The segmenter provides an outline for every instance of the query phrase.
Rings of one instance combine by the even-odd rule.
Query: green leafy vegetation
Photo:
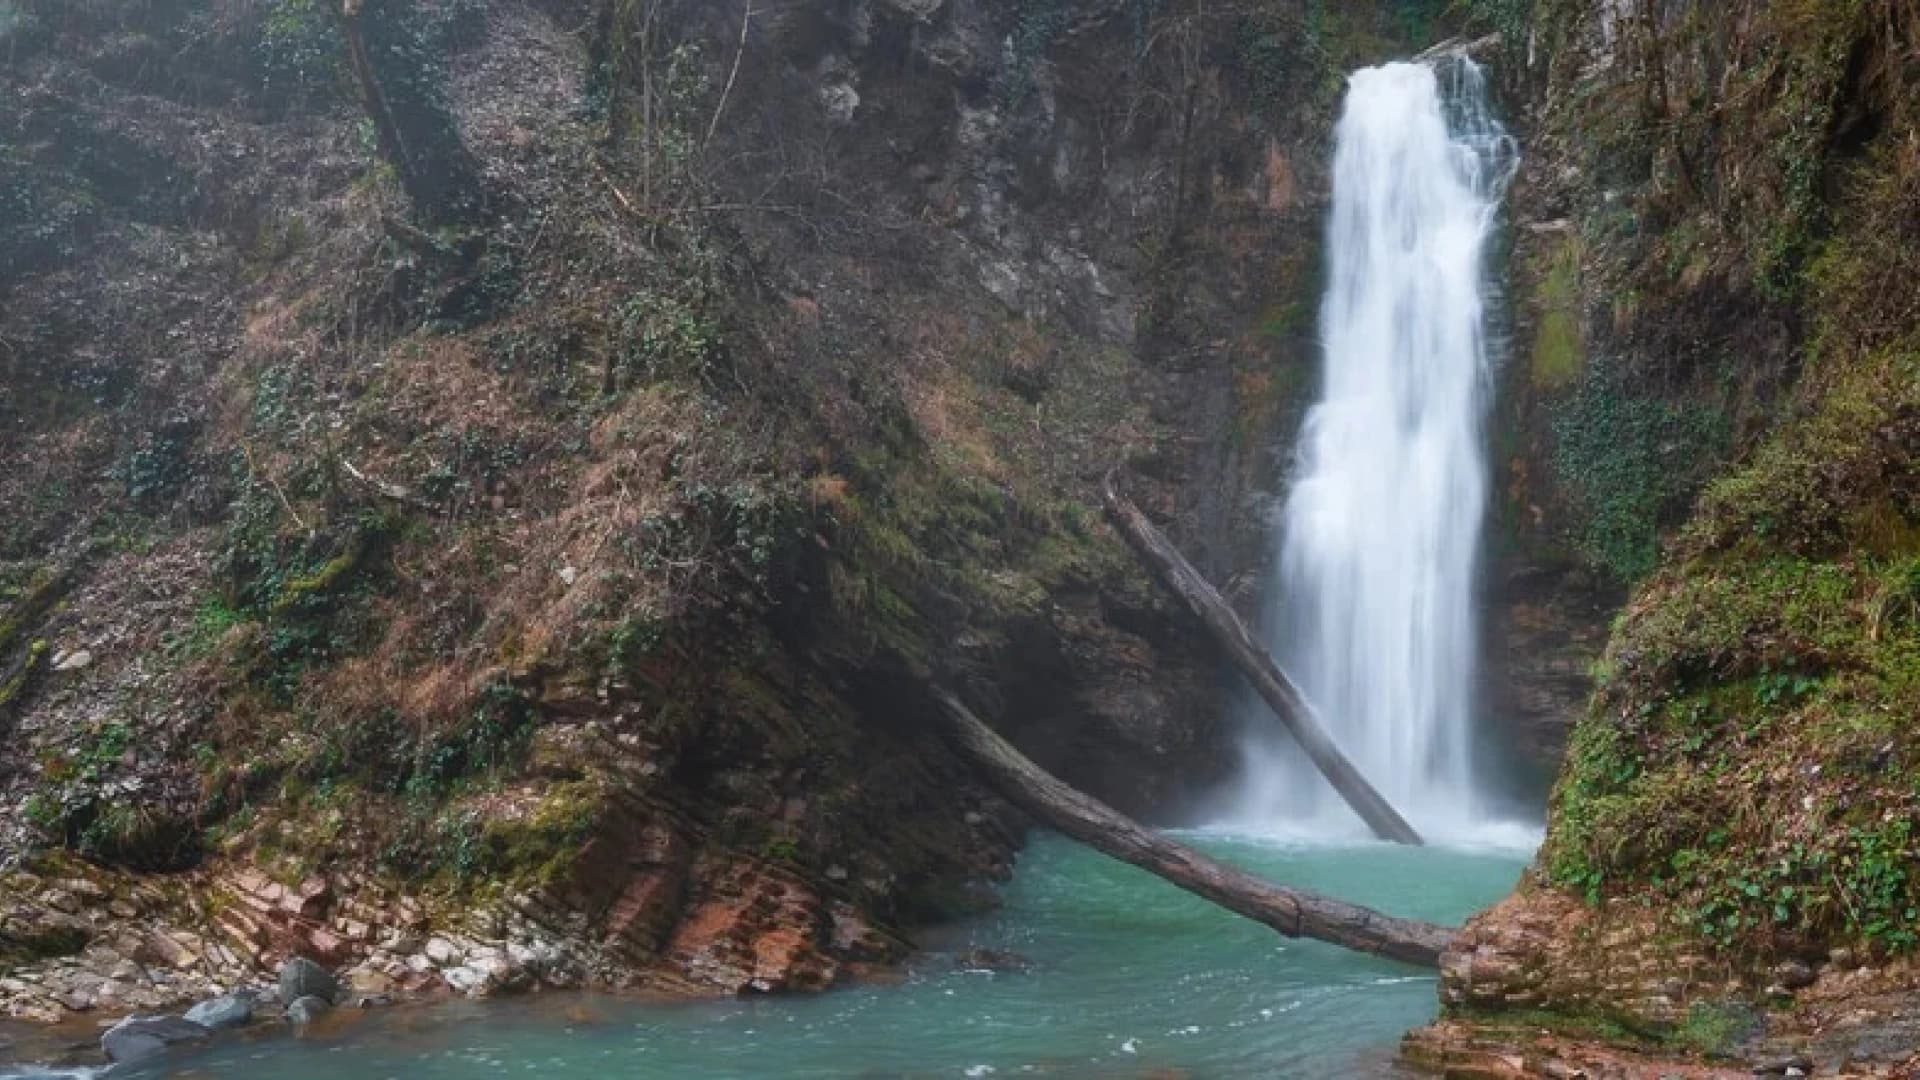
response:
[[[1920,640],[1914,580],[1920,561],[1920,357],[1912,251],[1920,202],[1920,160],[1879,140],[1913,104],[1860,74],[1897,45],[1883,36],[1885,6],[1865,0],[1804,0],[1770,6],[1748,31],[1770,43],[1764,55],[1729,75],[1734,92],[1712,123],[1738,131],[1737,143],[1676,143],[1705,122],[1699,102],[1652,81],[1589,92],[1589,109],[1568,121],[1588,125],[1637,200],[1622,199],[1637,220],[1662,224],[1659,236],[1585,222],[1584,240],[1634,292],[1615,304],[1614,336],[1646,326],[1684,344],[1667,326],[1712,326],[1731,286],[1751,311],[1789,311],[1807,327],[1777,427],[1756,422],[1749,404],[1728,406],[1754,438],[1739,466],[1708,484],[1656,567],[1655,540],[1701,469],[1733,440],[1703,403],[1729,401],[1723,386],[1763,386],[1787,365],[1768,356],[1718,358],[1718,391],[1684,368],[1663,394],[1639,399],[1632,381],[1605,382],[1598,356],[1556,417],[1556,468],[1570,478],[1592,520],[1581,547],[1624,578],[1647,575],[1617,623],[1558,786],[1542,864],[1549,880],[1597,905],[1651,907],[1681,940],[1700,941],[1756,982],[1774,960],[1845,948],[1869,959],[1913,952],[1920,923],[1920,883],[1913,874],[1920,809],[1920,751],[1908,721],[1920,711]],[[1707,14],[1669,28],[1646,62],[1712,43],[1724,28]],[[1716,1017],[1688,1017],[1673,1045],[1712,1054],[1729,1042]]]
[[[1911,615],[1920,551],[1910,499],[1915,444],[1902,434],[1920,413],[1920,353],[1900,349],[1859,358],[1822,395],[1819,409],[1769,444],[1748,466],[1710,487],[1674,556],[1622,617],[1608,650],[1605,681],[1577,734],[1556,796],[1553,832],[1544,858],[1552,879],[1595,900],[1646,881],[1670,898],[1681,921],[1723,949],[1744,956],[1770,956],[1800,943],[1853,943],[1891,953],[1912,949],[1920,886],[1904,869],[1915,856],[1913,824],[1920,811],[1920,759],[1902,720],[1920,706],[1920,632]]]
[[[320,94],[345,93],[346,57],[339,32],[325,0],[267,0],[260,29],[257,49],[261,88],[270,96],[296,101]]]
[[[639,293],[623,307],[620,314],[619,333],[625,345],[625,363],[645,378],[704,378],[718,346],[719,334],[714,325],[693,306],[670,295],[650,291]]]
[[[1576,389],[1550,406],[1554,439],[1552,464],[1556,476],[1578,504],[1580,523],[1576,543],[1587,558],[1625,583],[1640,579],[1656,565],[1663,527],[1671,524],[1727,438],[1723,416],[1711,405],[1671,401],[1660,396],[1639,393],[1622,377],[1597,364],[1590,366]],[[1552,357],[1553,364],[1571,364],[1566,357]]]
[[[126,721],[116,720],[97,725],[82,743],[71,750],[50,755],[40,763],[47,784],[28,798],[24,816],[30,825],[87,858],[147,870],[171,870],[191,863],[197,855],[198,834],[191,822],[127,796],[112,785],[124,773],[128,758],[134,753],[135,729]]]

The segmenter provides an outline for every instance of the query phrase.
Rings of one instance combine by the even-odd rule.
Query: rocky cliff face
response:
[[[1509,68],[1515,91],[1531,104],[1528,175],[1516,199],[1515,277],[1523,380],[1508,395],[1509,477],[1525,543],[1632,591],[1593,670],[1596,683],[1555,788],[1547,846],[1518,894],[1472,922],[1445,963],[1441,991],[1450,1020],[1409,1043],[1413,1057],[1460,1075],[1517,1075],[1585,1066],[1569,1043],[1692,1055],[1698,1065],[1886,1076],[1911,1070],[1915,898],[1911,723],[1916,627],[1910,618],[1916,530],[1916,312],[1910,249],[1920,192],[1912,138],[1920,29],[1910,5],[1870,3],[1534,5],[1526,64]]]
[[[393,101],[451,119],[470,161],[480,225],[423,221],[350,91],[357,73],[324,6],[295,0],[127,5],[0,0],[6,114],[0,118],[0,501],[0,786],[6,799],[0,989],[10,1013],[38,1018],[159,1004],[240,980],[294,951],[352,968],[362,983],[482,991],[548,981],[705,992],[815,988],[902,954],[912,927],[982,902],[974,883],[1005,874],[1019,829],[942,748],[924,687],[954,684],[1045,765],[1134,813],[1169,816],[1232,764],[1215,661],[1092,511],[1097,479],[1117,464],[1208,573],[1245,597],[1262,527],[1252,497],[1272,471],[1269,443],[1305,390],[1324,136],[1341,69],[1390,46],[1384,13],[1293,5],[1006,4],[983,0],[846,0],[743,12],[720,5],[448,0],[369,24]]]

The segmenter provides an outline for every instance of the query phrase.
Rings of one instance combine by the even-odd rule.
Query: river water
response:
[[[336,1022],[297,1038],[279,1029],[234,1039],[140,1076],[241,1080],[481,1080],[485,1078],[682,1078],[1002,1077],[1147,1078],[1359,1077],[1389,1075],[1397,1038],[1435,1015],[1433,974],[1310,941],[1292,941],[1056,836],[1037,835],[996,912],[936,936],[902,984],[848,987],[823,994],[661,1005],[588,995],[550,994],[491,1002],[455,1002],[336,1014]],[[1199,832],[1182,838],[1270,879],[1376,906],[1395,914],[1453,922],[1499,898],[1514,885],[1526,853],[1314,844]],[[953,958],[969,946],[1013,951],[1030,963],[1022,972],[962,971]]]

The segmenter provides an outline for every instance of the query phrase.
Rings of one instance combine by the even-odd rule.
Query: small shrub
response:
[[[270,100],[296,103],[338,90],[346,76],[346,58],[339,31],[326,7],[327,0],[266,0],[256,48],[258,77],[263,91]]]
[[[652,380],[703,376],[718,347],[719,335],[713,324],[692,306],[672,296],[654,292],[643,292],[632,298],[621,310],[619,328],[624,367]]]

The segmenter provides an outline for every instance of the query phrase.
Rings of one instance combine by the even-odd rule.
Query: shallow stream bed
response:
[[[1434,1016],[1433,975],[1314,942],[1291,941],[1058,837],[1036,836],[996,913],[936,935],[903,983],[846,988],[830,993],[663,1006],[589,995],[549,995],[487,1002],[460,1001],[341,1014],[299,1038],[279,1031],[238,1037],[141,1076],[293,1080],[473,1080],[500,1077],[587,1078],[1092,1077],[1344,1077],[1388,1074],[1399,1035]],[[1191,832],[1185,839],[1267,877],[1405,915],[1454,923],[1510,890],[1523,864],[1522,852],[1312,845]],[[1020,972],[967,970],[954,957],[974,947],[1018,953],[1030,966]]]

